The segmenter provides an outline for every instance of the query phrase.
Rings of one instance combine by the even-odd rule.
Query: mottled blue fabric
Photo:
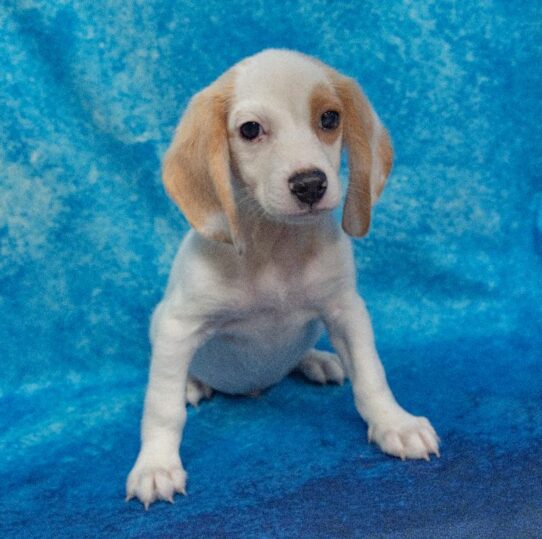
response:
[[[0,328],[1,357],[0,472],[1,537],[542,537],[542,132],[542,9],[539,1],[294,1],[241,0],[171,1],[3,0],[0,6]],[[189,495],[173,504],[157,503],[146,513],[138,502],[124,503],[124,481],[138,451],[138,431],[149,357],[148,318],[163,289],[174,252],[188,226],[161,187],[160,161],[179,116],[189,97],[242,57],[271,46],[297,49],[318,57],[360,81],[390,131],[396,151],[396,164],[367,238],[355,242],[360,288],[373,316],[378,345],[398,401],[413,412],[429,416],[442,437],[442,457],[429,462],[405,462],[385,456],[366,441],[365,426],[354,409],[350,386],[319,387],[291,377],[258,398],[218,397],[190,411],[181,455],[189,475]]]

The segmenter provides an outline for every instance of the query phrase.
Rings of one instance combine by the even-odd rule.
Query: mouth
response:
[[[281,208],[281,204],[267,204],[260,201],[256,195],[244,198],[243,203],[249,205],[246,209],[247,215],[260,216],[277,223],[292,224],[307,224],[315,222],[334,211],[339,204],[338,200],[335,204],[334,200],[316,202],[315,204],[303,204],[298,202],[294,207],[287,208]]]
[[[320,208],[312,206],[308,206],[297,211],[285,213],[278,213],[273,215],[274,219],[291,224],[302,224],[315,221],[331,212],[333,208],[323,207],[325,208]]]

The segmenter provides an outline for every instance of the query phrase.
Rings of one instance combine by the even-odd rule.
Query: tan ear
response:
[[[232,93],[233,83],[231,75],[227,73],[193,97],[176,130],[174,138],[165,156],[163,168],[163,179],[167,192],[180,208],[191,225],[201,234],[210,239],[231,243],[241,250],[238,218],[231,179],[227,124],[228,108]]]
[[[366,235],[370,226],[372,205],[377,201],[383,189],[392,166],[393,152],[389,135],[357,83],[352,79],[343,76],[331,70],[331,78],[337,93],[343,105],[343,140],[348,149],[349,163],[349,181],[343,213],[342,228],[351,236],[360,237]]]

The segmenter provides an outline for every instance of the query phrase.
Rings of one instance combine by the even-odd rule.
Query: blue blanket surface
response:
[[[4,0],[0,6],[0,403],[0,534],[4,537],[542,537],[542,45],[540,1],[429,2],[299,0],[286,3],[261,0],[154,1]],[[350,386],[321,387],[290,377],[257,398],[217,397],[190,411],[181,454],[189,475],[189,496],[143,510],[141,504],[124,502],[124,480],[136,457],[149,354],[148,319],[162,292],[174,253],[188,225],[161,188],[160,163],[177,121],[190,96],[239,59],[267,47],[286,47],[314,55],[360,81],[390,132],[396,152],[395,165],[367,238],[354,241],[360,289],[373,317],[378,347],[398,400],[412,412],[430,417],[442,439],[442,458],[407,463],[384,455],[366,441],[365,426],[354,409]]]

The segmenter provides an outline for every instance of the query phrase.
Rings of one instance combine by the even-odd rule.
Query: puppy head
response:
[[[239,223],[239,211],[260,212],[275,220],[294,223],[309,223],[322,213],[337,207],[342,196],[338,174],[342,146],[348,149],[350,176],[343,213],[342,227],[351,236],[364,236],[369,228],[372,205],[381,193],[392,164],[392,151],[388,134],[358,85],[352,80],[308,56],[285,50],[268,50],[240,62],[192,99],[178,127],[172,144],[166,155],[163,174],[166,188],[192,225],[203,235],[211,239],[233,242],[241,251],[242,241]],[[245,204],[254,206],[244,209]]]

